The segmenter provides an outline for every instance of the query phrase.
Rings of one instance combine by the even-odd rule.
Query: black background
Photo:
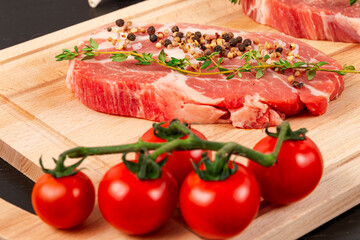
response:
[[[0,0],[0,49],[3,49],[75,24],[116,10],[141,1],[142,0],[103,0],[95,10],[88,6],[87,0]],[[30,199],[33,182],[19,172],[0,157],[0,197],[28,211],[33,213]],[[309,239],[314,240],[327,239],[360,240],[360,205],[359,205],[350,210],[301,238],[302,240]]]

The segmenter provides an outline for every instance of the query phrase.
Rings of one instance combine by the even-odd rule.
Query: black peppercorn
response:
[[[299,89],[300,88],[305,84],[303,82],[293,81],[292,84],[292,86]]]
[[[117,26],[121,27],[124,26],[125,22],[123,19],[117,19],[119,20],[115,20],[117,21],[115,22]]]
[[[184,36],[183,32],[177,32],[176,36],[180,38],[182,38]]]
[[[198,41],[199,42],[200,41],[200,37],[198,35],[194,35],[192,38],[193,41]]]
[[[167,46],[172,44],[172,41],[170,39],[166,39],[164,42],[164,46],[167,47]]]
[[[238,45],[238,49],[242,52],[246,51],[245,50],[245,46],[244,43],[242,43]]]
[[[130,33],[127,35],[127,39],[131,40],[129,41],[133,41],[137,38],[136,37],[134,33]]]
[[[201,38],[202,35],[200,31],[196,31],[194,35],[198,37],[199,38]]]
[[[206,49],[204,52],[205,55],[211,55],[212,53],[211,49]]]
[[[282,53],[283,49],[282,47],[277,47],[275,51],[276,52]]]
[[[228,33],[230,37],[231,38],[229,39],[234,38],[234,34],[231,32]]]
[[[243,42],[243,43],[245,46],[246,47],[250,45],[251,45],[252,41],[249,39],[245,39]]]
[[[229,42],[231,47],[235,47],[237,44],[238,43],[236,39],[235,38],[231,38]]]
[[[238,43],[242,43],[243,38],[241,36],[237,36],[239,37],[236,37],[236,39]]]
[[[153,26],[149,26],[151,27],[148,27],[147,32],[150,36],[151,35],[155,33],[155,28]]]
[[[220,45],[216,45],[214,48],[214,52],[222,52],[223,49],[222,48]]]
[[[171,29],[173,33],[178,32],[179,32],[179,27],[177,26],[173,26]]]
[[[222,38],[227,42],[231,39],[229,34],[227,33],[223,34],[222,33]]]
[[[111,26],[110,28],[109,26],[107,29],[108,32],[111,32],[112,30]]]
[[[200,44],[200,48],[203,50],[206,50],[206,48],[204,44]]]
[[[153,34],[149,35],[149,38],[151,42],[156,42],[158,39],[157,35]]]

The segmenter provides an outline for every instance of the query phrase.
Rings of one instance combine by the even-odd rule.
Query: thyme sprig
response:
[[[203,75],[216,75],[221,74],[225,75],[227,80],[233,79],[236,75],[241,78],[243,72],[250,72],[253,70],[257,79],[261,78],[264,74],[264,69],[277,69],[283,73],[287,70],[301,70],[306,72],[308,80],[312,80],[316,75],[318,71],[338,73],[336,74],[343,75],[349,73],[359,74],[360,72],[356,70],[354,66],[345,64],[341,70],[322,68],[322,66],[330,64],[323,61],[314,63],[298,61],[298,62],[291,63],[285,59],[280,58],[276,61],[269,64],[263,61],[267,60],[271,57],[267,54],[260,59],[261,53],[252,49],[244,53],[240,58],[245,60],[244,64],[236,68],[227,68],[222,65],[224,61],[224,57],[218,58],[219,52],[215,52],[209,55],[197,58],[198,63],[196,66],[186,58],[179,59],[174,57],[167,61],[167,56],[164,50],[161,51],[156,59],[152,53],[139,53],[136,51],[115,51],[105,52],[98,50],[98,45],[94,39],[90,38],[90,43],[84,47],[79,51],[78,46],[74,46],[74,51],[70,51],[69,49],[63,49],[63,52],[55,57],[56,61],[71,60],[76,58],[76,57],[84,55],[81,59],[83,61],[92,59],[100,55],[111,55],[110,58],[115,62],[122,62],[127,60],[131,55],[136,61],[137,59],[136,65],[149,65],[154,63],[159,65],[176,71],[183,74],[187,74],[196,76]]]

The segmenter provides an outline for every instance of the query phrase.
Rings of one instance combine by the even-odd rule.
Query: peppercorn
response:
[[[149,35],[149,38],[151,42],[155,42],[159,39],[158,38],[156,34],[153,34]]]
[[[200,31],[196,31],[194,35],[198,37],[199,38],[201,38],[202,35]]]
[[[237,43],[242,43],[243,38],[241,36],[237,36],[239,37],[236,37]]]
[[[250,43],[252,43],[250,39],[245,39],[243,42],[243,43],[246,47],[250,45],[252,44]]]
[[[214,48],[214,52],[222,52],[223,49],[222,48],[220,45],[216,45]]]
[[[228,33],[230,37],[231,38],[229,39],[234,38],[234,34],[231,32]]]
[[[275,51],[276,52],[282,53],[283,49],[282,47],[277,47]]]
[[[147,32],[150,36],[151,35],[155,33],[155,28],[153,26],[149,26],[151,27],[148,27]]]
[[[108,32],[111,32],[112,30],[111,26],[110,28],[109,26],[107,29]]]
[[[198,41],[199,42],[200,41],[200,37],[198,35],[194,35],[192,38],[193,41]]]
[[[200,44],[200,48],[203,50],[206,50],[207,49],[204,44]]]
[[[238,49],[242,52],[244,52],[246,47],[245,47],[244,43],[242,43],[238,45]]]
[[[292,86],[299,89],[300,88],[305,84],[303,82],[293,81],[292,84]]]
[[[172,41],[170,39],[166,39],[164,42],[164,46],[167,47],[168,47],[168,45],[172,44]]]
[[[236,39],[235,38],[231,38],[229,42],[231,47],[235,47],[237,44],[238,43]]]
[[[211,55],[212,53],[211,49],[206,49],[204,52],[205,55]]]
[[[183,32],[177,32],[176,36],[180,38],[180,39],[184,36]]]
[[[117,21],[115,22],[117,26],[121,27],[124,26],[125,22],[123,19],[117,19],[119,20],[115,20]]]
[[[177,26],[173,26],[171,29],[173,33],[178,32],[179,32],[179,27]]]
[[[136,37],[134,33],[130,33],[127,35],[127,39],[131,40],[129,41],[133,41],[137,38]]]
[[[223,46],[224,46],[225,49],[230,49],[230,43],[229,42],[225,42]]]
[[[222,33],[222,38],[227,42],[231,39],[229,34],[227,33],[223,34]]]

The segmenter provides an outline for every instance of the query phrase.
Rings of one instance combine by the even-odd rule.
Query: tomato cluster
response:
[[[193,169],[191,161],[198,163],[205,150],[174,151],[170,154],[159,178],[154,179],[140,180],[136,174],[128,169],[125,163],[121,163],[108,170],[99,184],[98,193],[98,205],[102,215],[111,225],[123,232],[136,235],[148,233],[162,226],[172,215],[177,205],[185,221],[193,231],[205,238],[220,239],[231,237],[240,233],[248,226],[255,217],[259,209],[261,196],[267,201],[279,204],[290,204],[303,198],[312,192],[320,180],[323,169],[322,157],[318,148],[309,138],[305,140],[285,140],[281,147],[275,164],[270,167],[264,167],[250,160],[247,167],[229,162],[228,168],[235,170],[230,176],[221,180],[203,180]],[[57,228],[71,228],[83,223],[94,208],[95,196],[94,188],[89,178],[80,171],[70,176],[57,178],[45,173],[35,184],[32,195],[32,200],[35,211],[43,221]],[[254,150],[264,153],[270,153],[274,150],[277,138],[266,136],[255,145]],[[142,141],[158,143],[167,141],[154,135],[153,127],[142,136]],[[206,139],[204,135],[197,130],[191,129],[199,138]],[[157,161],[161,160],[165,156],[161,155]],[[140,158],[136,157],[135,162]]]

